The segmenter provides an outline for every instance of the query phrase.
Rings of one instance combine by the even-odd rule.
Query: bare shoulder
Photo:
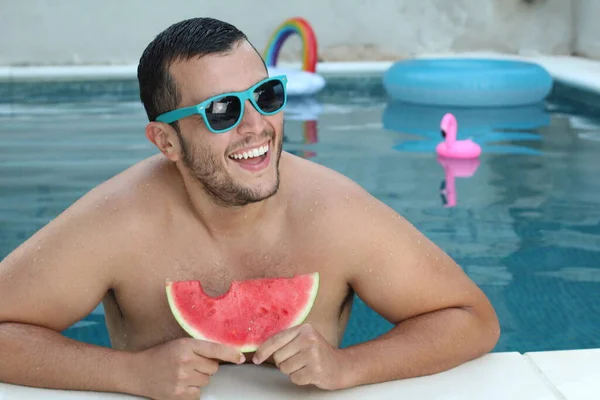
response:
[[[303,161],[296,161],[295,174],[304,176],[296,176],[290,181],[299,187],[294,193],[302,199],[298,205],[304,214],[304,221],[308,220],[318,228],[311,231],[313,237],[317,236],[325,244],[327,253],[334,257],[338,275],[341,268],[350,287],[371,307],[389,321],[395,323],[414,316],[448,307],[465,307],[475,304],[489,304],[485,297],[453,259],[398,212],[373,196],[350,179],[320,165]],[[306,208],[312,208],[312,212],[306,212]],[[308,229],[304,223],[300,229]]]
[[[375,215],[379,218],[402,218],[397,212],[375,197],[355,181],[337,171],[315,162],[291,155],[288,164],[289,170],[284,178],[289,180],[290,189],[293,193],[294,202],[303,208],[308,207],[310,212],[316,212],[320,218],[329,222],[329,226],[336,231],[342,231],[347,228],[360,226],[364,223],[369,224]]]
[[[128,246],[135,247],[136,241],[161,215],[161,202],[165,202],[164,179],[168,166],[156,157],[151,157],[132,166],[88,191],[36,234],[39,239],[56,233],[67,234],[72,231],[82,241],[94,241],[100,248],[115,249],[114,244],[123,244],[122,240],[127,239]]]
[[[93,255],[100,259],[113,254],[123,248],[124,238],[129,248],[134,247],[137,240],[160,215],[160,203],[165,201],[164,191],[161,184],[162,169],[166,169],[157,158],[151,158],[137,164],[91,189],[44,226],[7,256],[1,265],[5,269],[7,264],[29,262],[40,258],[39,254],[66,254],[72,260],[76,260],[80,256],[88,260]],[[91,250],[92,246],[95,252],[83,254],[79,250],[85,248]]]
[[[313,221],[318,228],[318,232],[328,244],[330,251],[342,257],[346,255],[347,259],[343,260],[351,275],[359,276],[353,272],[360,271],[364,265],[370,265],[374,260],[402,254],[406,255],[417,252],[444,257],[441,251],[401,214],[374,196],[356,182],[342,174],[320,164],[292,156],[290,163],[289,184],[293,193],[292,201],[296,204],[295,211],[300,214],[303,221]]]
[[[155,195],[161,191],[152,184],[154,174],[161,174],[159,164],[154,168],[155,160],[148,160],[136,165],[92,189],[9,254],[0,264],[0,303],[5,305],[0,310],[0,321],[11,321],[31,323],[49,327],[60,331],[90,312],[110,289],[114,287],[120,271],[127,268],[148,231],[148,226],[156,221],[156,205],[162,197]]]
[[[282,183],[297,189],[299,189],[292,194],[297,195],[302,195],[308,198],[328,198],[332,196],[337,198],[352,194],[368,194],[361,186],[343,174],[317,162],[302,158],[292,154],[286,153],[282,153]]]

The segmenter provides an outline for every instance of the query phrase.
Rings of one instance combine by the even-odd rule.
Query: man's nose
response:
[[[247,100],[244,106],[244,114],[238,128],[239,133],[244,134],[259,134],[263,132],[265,127],[265,122],[262,114],[260,114],[249,100]]]

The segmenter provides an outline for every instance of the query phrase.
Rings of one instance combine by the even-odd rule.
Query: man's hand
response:
[[[143,396],[158,400],[198,400],[201,389],[209,383],[210,377],[218,370],[219,360],[238,364],[244,362],[244,356],[232,348],[219,344],[188,338],[182,338],[165,343],[141,352],[137,354],[140,392]]]
[[[253,359],[253,363],[260,364],[272,356],[275,364],[281,372],[289,376],[292,382],[298,385],[307,385],[312,384],[322,389],[329,390],[334,390],[343,388],[344,373],[342,369],[346,364],[342,351],[332,346],[309,324],[304,324],[281,332],[267,339],[257,350]]]

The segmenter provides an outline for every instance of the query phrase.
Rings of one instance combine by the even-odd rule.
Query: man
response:
[[[353,182],[332,170],[282,151],[285,79],[269,77],[262,59],[243,33],[231,25],[214,19],[198,18],[179,22],[158,35],[142,54],[138,70],[141,98],[150,120],[145,134],[161,153],[142,161],[90,191],[14,251],[0,265],[0,381],[30,386],[128,393],[158,399],[196,399],[220,363],[273,363],[297,385],[311,384],[329,390],[438,373],[485,354],[495,346],[499,335],[498,319],[486,297],[446,254],[397,214]],[[199,279],[209,295],[225,293],[232,280],[292,275],[317,271],[322,275],[319,296],[305,324],[270,337],[254,354],[240,354],[228,347],[189,338],[170,314],[164,290],[165,280]],[[354,293],[397,327],[377,339],[339,350]],[[87,315],[102,300],[112,341],[110,350],[68,339],[58,333]]]

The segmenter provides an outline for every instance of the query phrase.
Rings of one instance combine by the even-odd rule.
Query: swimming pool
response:
[[[470,277],[487,293],[497,310],[503,331],[495,351],[533,351],[600,347],[600,227],[600,178],[598,174],[600,151],[600,119],[593,119],[600,101],[591,95],[571,94],[568,88],[560,87],[546,104],[536,107],[479,111],[457,110],[459,137],[472,136],[484,144],[480,164],[441,166],[432,150],[439,139],[439,110],[388,103],[378,79],[362,78],[333,79],[325,92],[312,102],[290,101],[284,148],[349,176],[407,218],[459,262]],[[0,85],[0,258],[4,256],[88,190],[155,151],[143,134],[145,119],[134,81]],[[344,340],[344,346],[370,339],[392,327],[357,299]],[[102,345],[109,345],[101,307],[64,333],[70,337]],[[571,101],[572,97],[586,98],[586,104]],[[457,171],[467,175],[471,177],[454,177]]]

